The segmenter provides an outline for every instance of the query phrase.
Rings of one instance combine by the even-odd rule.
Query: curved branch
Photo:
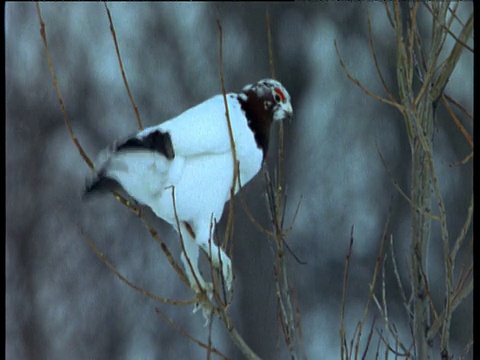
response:
[[[117,56],[119,63],[120,68],[122,77],[127,91],[128,95],[133,107],[137,120],[139,128],[143,131],[143,126],[137,106],[133,98],[129,85],[128,81],[126,77],[122,61],[118,44],[111,14],[106,2],[104,4],[106,10],[110,25],[110,30],[112,34],[113,39]]]
[[[81,145],[76,136],[72,128],[69,117],[66,110],[65,104],[58,82],[54,69],[53,64],[48,46],[45,27],[45,24],[42,17],[39,3],[37,0],[35,3],[40,24],[40,32],[46,52],[47,58],[48,63],[50,72],[53,82],[59,101],[65,124],[69,133],[70,137],[79,151],[79,153],[89,168],[94,172],[94,167],[93,163],[88,156]]]
[[[405,108],[399,103],[395,101],[389,100],[379,96],[369,90],[361,84],[359,80],[358,80],[348,71],[342,58],[339,53],[338,47],[335,39],[334,44],[339,61],[342,68],[345,73],[349,79],[363,91],[368,95],[374,99],[392,106],[398,109],[402,114],[405,112]]]

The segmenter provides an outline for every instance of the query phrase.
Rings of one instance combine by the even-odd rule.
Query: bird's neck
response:
[[[266,157],[268,149],[270,133],[270,128],[273,121],[271,112],[267,109],[266,109],[264,101],[253,92],[249,91],[244,94],[248,95],[246,100],[240,96],[237,98],[246,116],[248,125],[252,131],[256,142],[259,149],[261,149],[263,153],[263,160]]]

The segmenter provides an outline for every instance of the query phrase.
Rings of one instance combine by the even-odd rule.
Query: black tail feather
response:
[[[105,193],[121,189],[121,186],[117,180],[101,175],[97,175],[93,180],[87,180],[87,181],[82,197],[84,199],[92,195]]]

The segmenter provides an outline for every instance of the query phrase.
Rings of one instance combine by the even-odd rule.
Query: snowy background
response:
[[[158,306],[189,332],[206,342],[207,334],[201,314],[191,314],[192,307],[171,307],[153,302],[119,281],[87,246],[85,238],[91,239],[126,278],[162,297],[189,299],[189,291],[174,275],[158,246],[136,216],[108,195],[84,203],[80,197],[88,170],[67,133],[49,72],[34,3],[8,3],[5,8],[6,90],[6,359],[204,359],[206,352],[171,329],[154,311]],[[344,264],[352,224],[356,228],[347,304],[347,330],[350,337],[362,313],[388,209],[392,208],[390,228],[403,269],[409,234],[409,207],[392,185],[375,148],[377,143],[394,177],[405,190],[409,185],[410,153],[402,118],[396,110],[371,99],[345,77],[334,49],[334,39],[349,70],[370,89],[384,95],[370,55],[365,7],[369,8],[382,70],[390,87],[395,89],[395,51],[393,37],[382,3],[317,3],[269,4],[277,77],[290,92],[295,113],[293,121],[285,124],[285,163],[289,197],[288,220],[303,195],[300,213],[287,243],[306,266],[289,259],[290,278],[298,293],[306,354],[312,359],[337,359],[340,353],[340,305]],[[110,3],[110,7],[128,81],[145,126],[155,125],[220,92],[217,17],[222,22],[224,43],[224,74],[227,91],[237,91],[247,84],[270,76],[264,3]],[[90,157],[114,140],[136,131],[137,123],[123,83],[103,3],[41,3],[53,63],[75,133]],[[271,247],[266,238],[251,224],[237,199],[234,265],[237,292],[231,311],[241,334],[258,354],[267,359],[276,357],[275,294]],[[465,217],[472,186],[472,165],[451,167],[469,153],[468,145],[441,106],[435,132],[438,171],[447,207],[450,231],[455,238]],[[473,55],[465,51],[445,91],[473,113]],[[473,303],[471,297],[453,314],[452,349],[459,352],[473,335]],[[259,221],[267,226],[263,176],[258,176],[245,188],[246,199]],[[442,299],[442,254],[438,245],[438,229],[434,228],[431,256],[432,290]],[[404,333],[405,314],[391,271],[387,279],[391,317]],[[214,323],[213,344],[232,358],[242,359],[219,322]],[[155,224],[175,255],[180,249],[173,229],[160,221]],[[473,3],[461,3],[458,16],[465,20],[473,10]],[[274,168],[277,142],[271,143],[267,167]],[[472,122],[461,118],[471,133]],[[421,26],[428,27],[430,22],[420,20]]]

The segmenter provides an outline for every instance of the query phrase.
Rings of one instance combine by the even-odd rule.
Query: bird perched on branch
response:
[[[215,222],[221,218],[225,204],[230,198],[230,191],[233,185],[234,167],[232,140],[234,145],[239,177],[235,184],[235,193],[258,173],[268,150],[269,136],[272,123],[291,117],[292,109],[289,94],[280,82],[270,79],[264,79],[252,85],[246,85],[240,93],[226,93],[226,99],[231,127],[230,133],[223,93],[215,96],[187,110],[178,116],[159,125],[147,128],[126,139],[114,143],[99,155],[94,176],[87,179],[85,194],[114,190],[120,187],[136,201],[150,207],[156,215],[171,224],[181,235],[183,242],[181,259],[192,289],[197,292],[204,290],[211,293],[211,284],[204,280],[198,267],[199,247],[206,252],[213,266],[221,271],[227,288],[231,288],[233,277],[231,260],[225,252],[211,240]]]

